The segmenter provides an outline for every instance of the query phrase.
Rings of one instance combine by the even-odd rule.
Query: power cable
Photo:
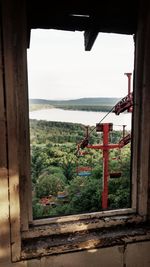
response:
[[[99,124],[112,112],[115,106],[113,106],[108,112],[99,122]],[[90,132],[89,134],[95,130],[96,128],[95,126]]]
[[[85,137],[82,141],[80,147],[82,148],[83,145],[83,149],[88,143],[88,136],[96,129],[96,125],[88,134],[89,135]],[[99,122],[99,124],[113,111],[116,105],[121,99],[118,101],[117,102],[107,113]],[[75,155],[77,153],[76,151]]]

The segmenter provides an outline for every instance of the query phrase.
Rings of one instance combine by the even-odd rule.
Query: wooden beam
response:
[[[8,186],[8,179],[7,152],[7,148],[6,119],[5,100],[4,85],[3,66],[4,68],[3,55],[2,34],[2,30],[0,26],[0,266],[4,266],[4,263],[9,262],[11,261],[10,246],[10,232],[9,211],[9,207]]]
[[[132,196],[132,208],[136,207],[137,202],[137,210],[139,214],[146,217],[147,216],[148,205],[148,189],[150,177],[149,174],[149,167],[150,149],[149,151],[150,143],[150,125],[149,121],[150,113],[150,80],[149,76],[150,68],[150,53],[149,49],[150,43],[150,20],[149,5],[149,1],[145,6],[145,2],[141,1],[139,16],[139,23],[136,38],[135,63],[135,75],[134,88],[136,89],[134,93],[133,132],[133,142],[132,146],[133,154],[132,170],[133,176]]]
[[[27,31],[27,48],[30,48],[30,44],[31,34],[31,29],[28,28]]]
[[[117,227],[118,228],[113,227],[105,228],[105,231],[101,230],[92,231],[88,230],[80,233],[77,230],[75,233],[58,235],[57,238],[54,238],[49,236],[45,238],[42,237],[38,239],[31,238],[27,240],[23,240],[22,245],[22,253],[21,257],[23,260],[37,258],[43,256],[57,255],[62,253],[79,251],[92,249],[96,249],[110,247],[124,245],[125,247],[129,244],[135,242],[150,241],[150,229],[145,230],[145,228],[137,225],[133,223],[131,226]],[[53,265],[41,265],[44,266],[55,266]],[[74,266],[79,266],[77,265],[71,265]],[[93,266],[92,264],[89,266]],[[93,265],[96,266],[98,265]]]
[[[4,77],[5,97],[7,128],[7,145],[8,153],[7,157],[8,163],[9,190],[10,212],[10,222],[11,226],[10,231],[12,261],[20,260],[21,238],[20,234],[21,228],[28,229],[28,221],[30,216],[28,211],[29,201],[31,206],[30,190],[28,181],[26,178],[27,176],[29,180],[29,158],[27,155],[27,147],[29,147],[28,128],[28,121],[26,118],[26,108],[28,111],[27,93],[27,89],[26,87],[27,83],[26,62],[27,58],[26,54],[27,42],[25,11],[25,0],[21,1],[17,0],[13,1],[7,0],[2,2],[2,9],[3,15],[2,19],[3,31],[3,39],[4,43],[3,47],[4,53],[3,57],[4,61]],[[20,199],[24,201],[24,206],[20,206]],[[23,192],[22,195],[20,188],[22,188]]]
[[[7,131],[7,135],[8,161],[8,166],[9,188],[10,214],[10,221],[11,225],[10,232],[12,254],[15,255],[15,260],[19,260],[20,256],[21,243],[20,236],[20,216],[19,193],[19,184],[18,153],[18,149],[17,114],[16,91],[16,86],[15,81],[16,73],[14,57],[14,54],[16,42],[16,34],[13,27],[14,26],[15,6],[13,10],[14,1],[13,4],[8,0],[3,1],[2,8],[3,15],[2,22],[3,27],[4,55],[4,78],[5,92],[6,100],[5,98],[6,108]]]
[[[85,51],[90,51],[93,46],[94,43],[98,35],[98,31],[94,30],[89,30],[88,32],[88,30],[84,32],[84,41]]]

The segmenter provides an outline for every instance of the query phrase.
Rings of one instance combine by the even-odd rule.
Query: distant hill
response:
[[[82,98],[70,100],[55,100],[37,99],[30,99],[29,102],[31,104],[50,105],[55,106],[88,106],[113,106],[121,99],[117,98],[102,97],[98,98]]]

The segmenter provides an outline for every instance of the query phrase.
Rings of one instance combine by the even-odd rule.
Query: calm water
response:
[[[34,111],[30,112],[29,116],[31,120],[32,119],[42,120],[51,121],[70,122],[75,123],[80,123],[85,125],[94,126],[96,125],[96,123],[100,122],[103,117],[107,114],[106,112],[102,112],[84,111],[63,110],[61,109],[53,108],[51,109],[46,109]],[[121,130],[122,128],[121,127],[122,125],[126,125],[126,129],[129,130],[131,129],[131,114],[129,113],[123,113],[118,116],[113,113],[111,113],[101,122],[108,122],[113,123],[114,127],[113,128],[117,130]]]

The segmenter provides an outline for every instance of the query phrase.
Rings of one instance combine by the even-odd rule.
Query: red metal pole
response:
[[[83,140],[78,146],[78,148],[77,150],[79,154],[80,147],[82,149],[86,147],[92,149],[99,149],[103,150],[103,182],[102,201],[102,209],[107,209],[108,207],[108,186],[109,168],[109,150],[112,149],[122,148],[123,147],[130,142],[131,138],[130,134],[126,135],[128,136],[124,136],[125,134],[125,125],[123,125],[123,137],[118,144],[109,144],[109,131],[113,130],[112,129],[112,125],[111,127],[110,123],[104,123],[99,126],[101,126],[99,131],[103,132],[103,143],[102,145],[96,144],[98,145],[90,145],[85,143],[86,139]],[[87,130],[86,138],[88,137],[88,132]],[[83,145],[83,147],[80,146]],[[79,171],[79,168],[78,169]]]
[[[103,184],[102,201],[102,209],[107,209],[108,207],[108,173],[109,175],[108,169],[109,153],[108,145],[109,139],[109,123],[104,123],[103,126],[103,145],[105,148],[103,150]]]
[[[125,73],[125,74],[128,78],[128,94],[130,97],[131,89],[131,77],[132,73]]]
[[[126,137],[125,136],[125,129],[126,125],[123,125],[123,134],[122,138]]]
[[[128,99],[130,99],[130,101],[132,97],[131,92],[131,77],[132,73],[125,73],[126,77],[127,75],[128,81]],[[132,112],[132,108],[131,106],[128,110],[128,112]]]

